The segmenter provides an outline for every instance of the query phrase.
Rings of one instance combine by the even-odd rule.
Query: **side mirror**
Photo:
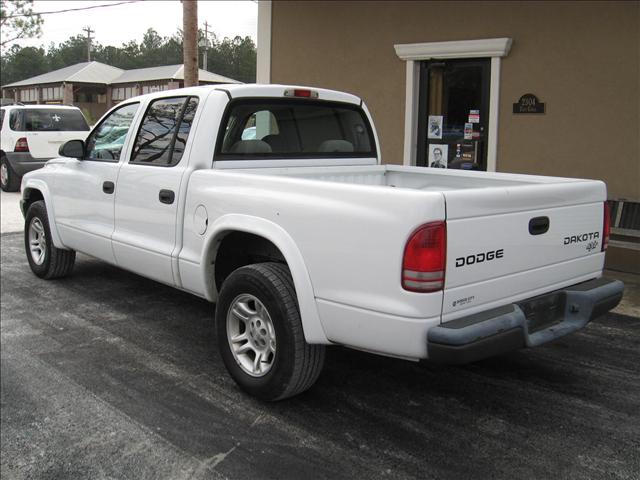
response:
[[[81,140],[69,140],[60,147],[58,153],[60,156],[80,159],[84,158],[85,154],[85,143]]]

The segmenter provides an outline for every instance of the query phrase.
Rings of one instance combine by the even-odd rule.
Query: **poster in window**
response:
[[[448,144],[428,144],[429,150],[428,156],[429,162],[429,167],[438,168],[447,168],[448,150]]]
[[[471,140],[473,137],[473,123],[465,123],[464,128],[464,140]]]
[[[428,120],[428,139],[442,139],[443,123],[443,116],[439,115],[429,115]]]

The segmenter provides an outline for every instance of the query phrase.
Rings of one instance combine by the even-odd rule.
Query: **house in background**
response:
[[[426,167],[432,163],[429,155],[438,150],[448,156],[448,166],[491,171],[601,179],[606,182],[613,208],[612,225],[616,235],[607,254],[608,266],[640,273],[640,2],[474,2],[352,1],[330,2],[259,1],[258,13],[257,82],[320,86],[350,92],[364,99],[373,116],[381,144],[382,162]]]
[[[82,109],[91,124],[103,115],[109,108],[123,100],[142,94],[184,87],[184,65],[173,65],[127,70],[123,70],[97,61],[80,63],[10,84],[2,86],[2,97],[26,104],[57,104],[74,105]],[[231,83],[241,83],[235,80],[200,69],[199,74],[199,85]]]

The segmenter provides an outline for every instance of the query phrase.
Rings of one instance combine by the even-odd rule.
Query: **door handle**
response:
[[[538,235],[546,233],[548,231],[550,223],[549,218],[545,216],[538,217],[532,218],[529,222],[529,233],[532,235]]]
[[[162,203],[168,204],[172,204],[173,203],[175,199],[175,195],[174,191],[165,189],[159,191],[159,201]]]
[[[105,181],[104,183],[103,181],[103,192],[107,194],[113,194],[115,189],[115,186],[113,182],[109,181]]]

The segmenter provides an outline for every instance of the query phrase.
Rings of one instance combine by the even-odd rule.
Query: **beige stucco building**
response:
[[[640,2],[360,2],[303,2],[276,1],[259,3],[258,54],[258,81],[312,85],[349,91],[363,98],[372,112],[381,140],[383,163],[429,165],[431,144],[444,146],[450,160],[482,170],[602,179],[607,183],[610,198],[627,202],[613,205],[618,247],[609,250],[609,265],[628,270],[640,270],[640,78]],[[545,113],[513,113],[529,100],[518,101],[526,94],[532,94],[544,105],[533,108]],[[436,131],[434,140],[428,122],[439,118],[445,134]]]

